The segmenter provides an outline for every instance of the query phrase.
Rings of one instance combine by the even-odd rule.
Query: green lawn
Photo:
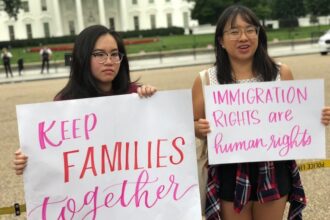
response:
[[[213,34],[207,34],[205,35],[186,35],[174,36],[160,37],[158,42],[145,44],[128,45],[126,48],[127,48],[128,53],[138,53],[142,51],[147,52],[158,51],[175,50],[191,48],[195,47],[196,48],[200,48],[205,47],[209,44],[213,44]]]
[[[322,34],[329,29],[330,29],[330,26],[326,25],[321,26],[305,27],[300,28],[288,29],[268,30],[267,32],[269,40],[270,41],[271,41],[276,38],[276,39],[281,40],[303,39],[308,38],[314,38],[317,40],[321,34]]]
[[[185,49],[194,48],[204,48],[209,45],[213,45],[214,38],[214,34],[207,34],[203,35],[192,35],[174,36],[160,37],[158,42],[142,44],[131,45],[125,46],[129,54],[144,52],[156,52],[163,51]],[[267,33],[269,41],[270,43],[275,39],[282,41],[282,40],[286,40],[307,39],[305,38],[313,39],[315,43],[319,36],[324,32],[330,28],[330,26],[326,25],[324,26],[304,27],[292,29],[288,29],[268,30]],[[13,55],[12,64],[16,64],[18,58],[23,58],[25,63],[40,62],[40,58],[39,53],[35,52],[26,52],[28,48],[14,48],[11,51]],[[65,52],[57,52],[53,52],[52,61],[63,61]]]
[[[41,58],[39,52],[29,52],[25,51],[29,48],[12,48],[11,53],[13,54],[13,58],[11,59],[11,63],[14,64],[16,64],[18,59],[21,58],[25,59],[24,60],[24,63],[41,62]],[[62,60],[60,61],[64,60],[64,54],[70,52],[58,51],[53,51],[51,60],[57,60],[55,61]]]

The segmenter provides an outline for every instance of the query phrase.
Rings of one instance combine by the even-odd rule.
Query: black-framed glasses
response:
[[[250,26],[249,27],[243,28],[232,28],[225,31],[224,30],[224,34],[227,34],[230,40],[237,40],[241,37],[243,32],[249,39],[253,39],[257,38],[259,33],[260,27]]]
[[[108,58],[114,63],[120,63],[122,60],[124,56],[125,55],[117,51],[115,51],[108,53],[104,51],[96,51],[92,53],[92,55],[96,60],[98,63],[102,64],[106,62]]]

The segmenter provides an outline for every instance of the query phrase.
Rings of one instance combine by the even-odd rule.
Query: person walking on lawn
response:
[[[12,78],[13,77],[13,73],[12,73],[10,61],[12,57],[11,51],[10,53],[7,48],[3,48],[2,51],[1,55],[1,59],[2,59],[5,70],[6,75],[7,79],[9,74],[10,74]]]
[[[52,53],[51,49],[45,46],[40,50],[40,55],[42,60],[41,73],[42,75],[44,70],[45,65],[46,65],[47,71],[48,74],[49,72],[49,61],[51,58]]]

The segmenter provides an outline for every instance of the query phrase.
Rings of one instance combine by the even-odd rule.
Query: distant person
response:
[[[45,46],[40,50],[40,55],[42,60],[41,73],[42,75],[44,70],[45,65],[46,65],[47,71],[48,74],[49,72],[49,61],[51,58],[52,53],[51,49]]]
[[[1,59],[2,59],[5,70],[6,75],[7,79],[9,74],[10,74],[12,78],[13,77],[13,73],[12,73],[10,61],[12,57],[11,51],[10,53],[7,49],[8,48],[3,48],[2,51],[1,55]]]
[[[18,72],[20,77],[22,74],[23,69],[24,71],[24,62],[23,58],[19,58],[21,59],[18,59],[17,63],[18,67]]]

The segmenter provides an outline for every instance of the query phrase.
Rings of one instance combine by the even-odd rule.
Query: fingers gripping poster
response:
[[[243,162],[266,161],[302,159],[324,159],[326,155],[325,150],[325,127],[321,122],[321,115],[324,104],[324,80],[297,80],[295,81],[284,81],[208,86],[205,89],[205,94],[206,118],[210,121],[211,132],[208,136],[208,151],[210,164],[219,164]]]
[[[139,98],[137,94],[44,103],[17,105],[17,116],[21,149],[28,157],[28,163],[24,173],[24,185],[28,219],[108,219],[179,220],[186,219],[192,220],[201,218],[194,135],[191,96],[190,90],[159,92],[150,98]]]

